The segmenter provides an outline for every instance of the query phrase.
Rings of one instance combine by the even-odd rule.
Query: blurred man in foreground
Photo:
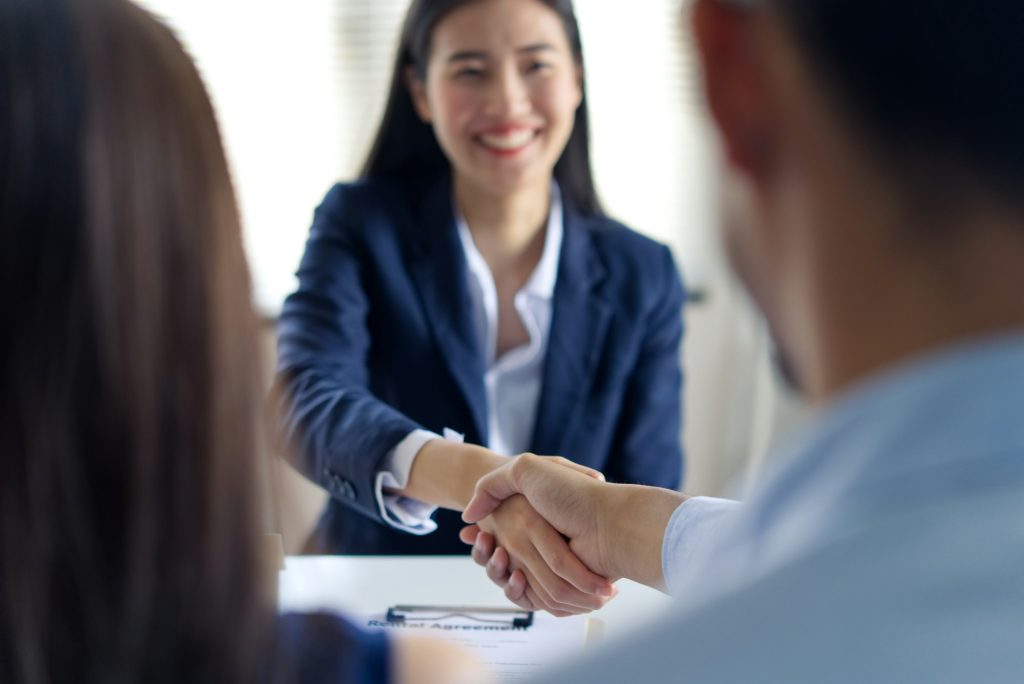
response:
[[[517,491],[571,541],[571,549],[596,572],[666,588],[683,601],[675,616],[556,681],[614,681],[675,674],[700,682],[1023,681],[1024,677],[1024,68],[1024,5],[1009,1],[885,0],[696,0],[693,18],[704,67],[706,97],[721,138],[725,162],[725,233],[733,263],[763,312],[817,412],[814,422],[774,459],[775,466],[745,506],[650,488],[605,484],[536,457],[521,457],[482,480],[464,518],[472,523]],[[477,557],[490,556],[489,572],[520,602],[525,582],[503,549],[490,555],[493,540],[469,527],[462,538],[478,542]]]

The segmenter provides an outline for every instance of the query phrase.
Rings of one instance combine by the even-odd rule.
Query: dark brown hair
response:
[[[1024,32],[1024,4],[1017,0],[829,0],[769,0],[779,10],[827,86],[845,108],[853,112],[900,169],[902,178],[934,177],[927,200],[930,205],[943,202],[964,187],[964,175],[982,183],[989,192],[1024,207]]]
[[[419,118],[405,81],[408,68],[413,67],[420,78],[425,78],[434,27],[449,13],[475,0],[413,0],[403,23],[396,60],[393,67],[385,111],[373,144],[361,172],[363,178],[388,177],[434,177],[452,173],[450,163],[439,146],[431,126]],[[554,169],[554,177],[558,182],[564,197],[576,210],[586,214],[598,215],[603,213],[593,179],[589,148],[589,119],[585,81],[581,84],[583,96],[575,115],[572,133]],[[572,0],[539,0],[561,18],[571,50],[579,64],[583,64],[583,48]]]
[[[213,111],[192,64],[168,29],[127,0],[0,0],[0,308],[4,321],[0,355],[0,681],[30,684],[45,682],[249,682],[258,679],[264,665],[257,656],[268,637],[272,608],[263,595],[256,526],[259,393],[257,335],[235,201]]]

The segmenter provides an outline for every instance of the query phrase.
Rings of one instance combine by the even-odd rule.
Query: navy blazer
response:
[[[382,519],[375,496],[375,475],[384,456],[415,428],[440,432],[447,427],[465,434],[467,443],[487,444],[484,351],[473,329],[465,258],[456,227],[449,181],[420,184],[409,181],[374,180],[333,187],[316,213],[298,273],[299,288],[285,302],[278,326],[279,380],[283,390],[286,424],[300,469],[332,495],[307,549],[311,552],[365,554],[469,552],[456,536],[462,522],[456,512],[441,510],[436,514],[439,530],[421,537],[390,528]],[[530,452],[563,456],[602,471],[610,480],[678,488],[682,476],[680,352],[684,290],[669,249],[605,217],[580,215],[566,200],[563,238],[539,403]]]

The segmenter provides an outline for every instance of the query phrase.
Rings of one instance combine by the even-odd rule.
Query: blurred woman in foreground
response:
[[[458,657],[433,648],[429,667],[421,644],[390,644],[381,635],[365,635],[332,615],[276,617],[258,555],[257,455],[261,452],[259,355],[238,216],[214,115],[197,73],[168,29],[126,0],[0,0],[0,305],[5,321],[0,350],[0,682],[70,682],[440,681],[438,669],[458,668]]]

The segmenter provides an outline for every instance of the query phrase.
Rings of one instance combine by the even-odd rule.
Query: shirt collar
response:
[[[550,206],[542,253],[540,258],[530,277],[521,290],[535,297],[547,300],[552,300],[557,279],[559,259],[564,231],[564,213],[561,193],[557,182],[552,181]],[[455,213],[458,232],[470,271],[478,280],[484,272],[491,276],[485,261],[475,245],[468,225],[455,204]]]

